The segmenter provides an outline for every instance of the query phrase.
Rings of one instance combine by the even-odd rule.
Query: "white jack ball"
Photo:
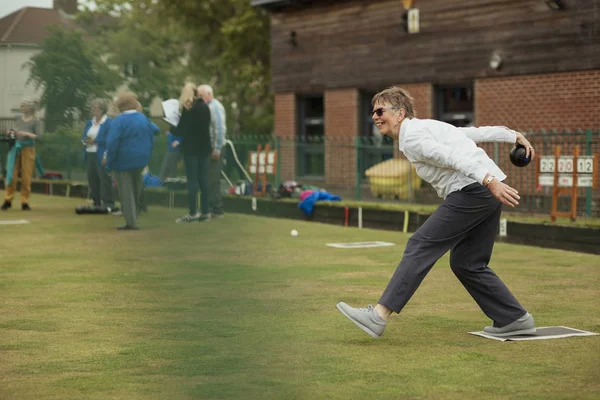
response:
[[[291,235],[295,237],[298,236],[298,231],[294,229],[295,230],[291,230]]]

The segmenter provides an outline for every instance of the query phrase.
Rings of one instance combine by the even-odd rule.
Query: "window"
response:
[[[305,177],[323,177],[325,161],[324,152],[324,100],[322,95],[299,97],[298,106],[298,127],[297,150],[297,175]]]
[[[474,122],[474,101],[473,88],[472,84],[466,84],[462,85],[444,85],[436,87],[436,117],[437,119],[451,124],[458,127],[471,126]]]

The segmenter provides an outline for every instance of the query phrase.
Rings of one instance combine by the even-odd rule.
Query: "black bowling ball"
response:
[[[530,162],[531,158],[526,156],[526,150],[524,146],[518,143],[510,152],[510,160],[512,164],[518,167],[523,167],[527,166]]]

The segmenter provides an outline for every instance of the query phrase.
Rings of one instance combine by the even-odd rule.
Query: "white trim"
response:
[[[579,332],[577,333],[570,333],[558,335],[544,336],[527,336],[523,335],[523,337],[500,337],[488,334],[482,331],[474,332],[467,332],[473,335],[495,340],[502,341],[522,341],[539,340],[561,338],[583,336],[589,336],[600,335],[599,333],[590,332],[564,326],[554,326],[550,327],[541,327],[536,329],[553,328],[564,328]]]
[[[16,225],[23,224],[27,224],[30,222],[27,220],[10,220],[6,221],[0,221],[0,225]]]
[[[369,242],[365,242],[343,243],[330,243],[326,244],[328,247],[339,248],[353,249],[354,248],[365,248],[384,247],[395,246],[394,243],[378,241],[373,241]]]

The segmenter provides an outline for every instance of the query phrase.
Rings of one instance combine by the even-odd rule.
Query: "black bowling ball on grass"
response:
[[[510,152],[510,160],[512,164],[518,167],[525,167],[530,163],[531,159],[531,154],[528,158],[526,154],[527,153],[526,149],[522,144],[517,144]]]

